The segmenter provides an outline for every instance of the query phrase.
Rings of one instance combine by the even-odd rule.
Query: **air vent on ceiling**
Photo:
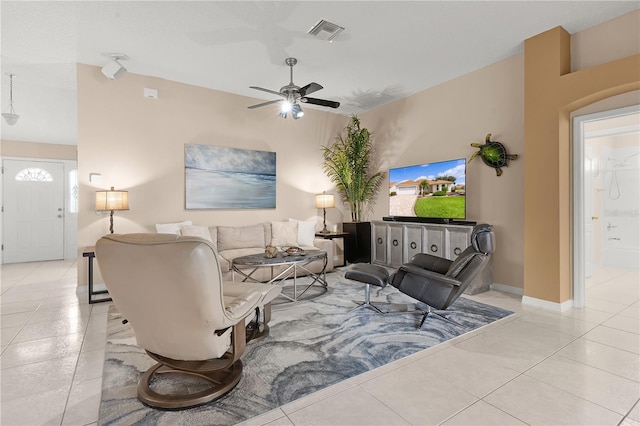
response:
[[[312,35],[321,40],[331,41],[339,34],[345,29],[340,26],[325,20],[321,19],[314,27],[310,29],[308,33]]]

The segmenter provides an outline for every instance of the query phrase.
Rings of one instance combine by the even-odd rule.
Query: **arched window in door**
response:
[[[44,182],[52,182],[53,180],[52,175],[47,171],[43,169],[39,168],[25,168],[17,173],[15,177],[16,181]]]

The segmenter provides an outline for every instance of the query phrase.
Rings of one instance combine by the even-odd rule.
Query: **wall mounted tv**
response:
[[[389,218],[384,219],[388,220],[446,223],[455,223],[466,218],[466,160],[462,158],[447,161],[435,162],[389,169]]]

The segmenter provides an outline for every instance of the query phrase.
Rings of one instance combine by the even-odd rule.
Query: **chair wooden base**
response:
[[[230,391],[238,384],[242,374],[243,365],[240,357],[244,351],[246,343],[245,321],[241,320],[233,326],[231,344],[231,351],[224,354],[221,358],[205,360],[189,361],[172,359],[147,351],[148,355],[159,363],[147,370],[140,379],[137,389],[138,399],[144,404],[154,408],[167,409],[184,409],[204,404],[216,400]],[[151,389],[150,384],[157,374],[166,374],[168,373],[179,374],[201,378],[211,383],[211,387],[203,391],[187,394],[161,394]]]
[[[233,365],[226,369],[207,372],[197,372],[180,369],[175,369],[159,363],[147,370],[141,378],[137,389],[138,399],[144,404],[154,408],[169,409],[184,409],[208,403],[221,397],[233,389],[238,383],[242,374],[243,365],[241,360],[237,360]],[[203,391],[190,394],[161,394],[152,390],[149,385],[156,374],[164,374],[171,373],[191,375],[202,378],[212,383],[212,387]]]

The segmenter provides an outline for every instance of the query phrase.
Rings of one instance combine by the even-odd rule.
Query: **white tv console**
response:
[[[445,224],[410,222],[386,221],[371,221],[372,228],[371,232],[372,238],[372,263],[395,268],[409,262],[416,253],[425,253],[453,260],[470,245],[470,237],[474,226],[470,224]],[[487,291],[492,283],[492,263],[466,288],[465,293],[472,294]]]

